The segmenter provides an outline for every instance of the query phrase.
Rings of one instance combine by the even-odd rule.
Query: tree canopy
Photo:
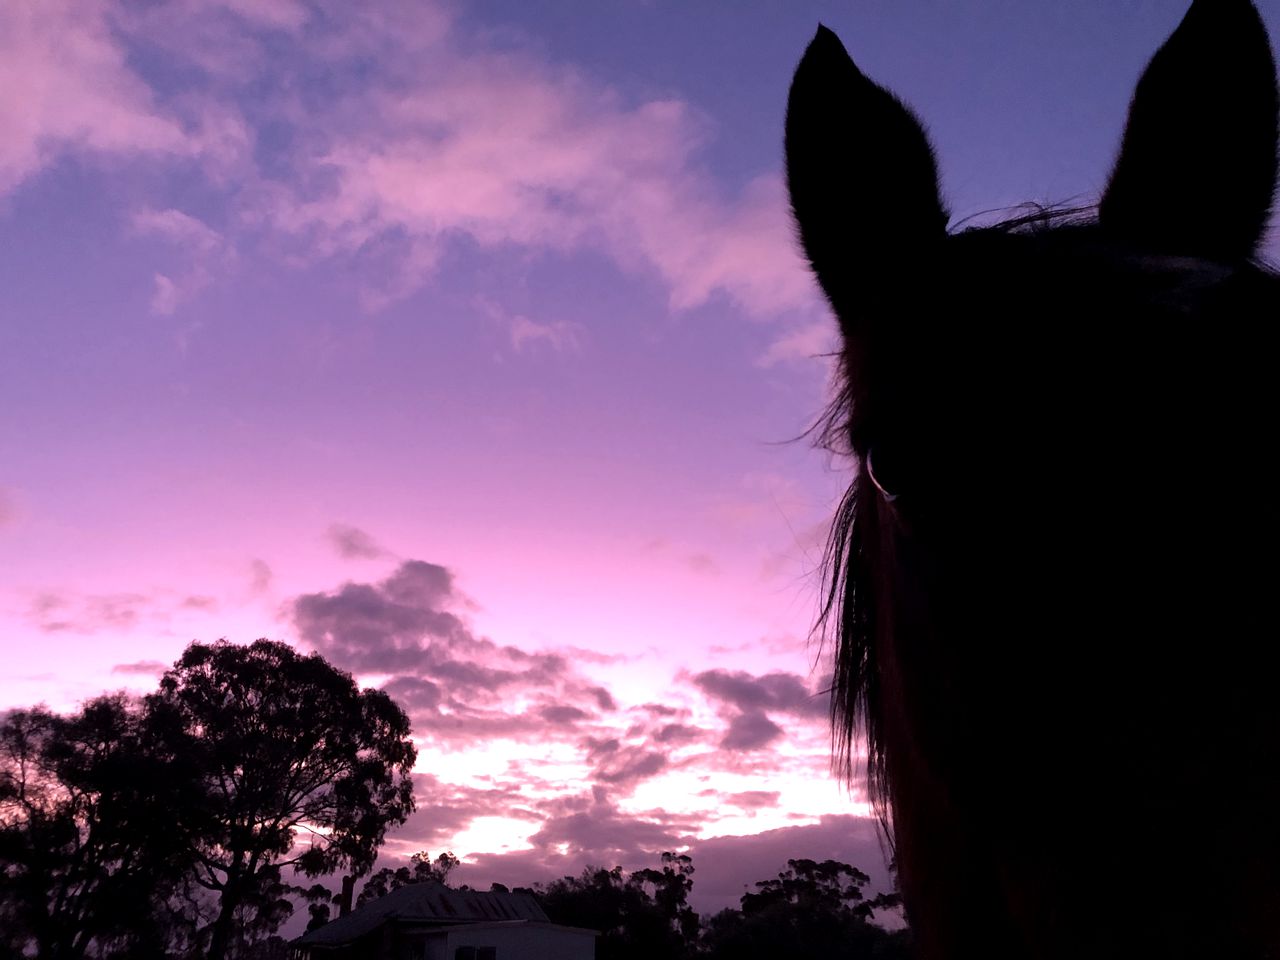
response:
[[[409,865],[393,869],[386,866],[368,877],[356,902],[357,907],[383,896],[392,891],[411,884],[433,881],[447,885],[449,875],[460,863],[459,859],[450,852],[441,853],[433,862],[426,850],[411,855]]]
[[[406,714],[382,691],[358,689],[352,677],[315,655],[304,656],[286,644],[260,640],[247,646],[193,643],[164,675],[156,692],[140,700],[119,693],[90,701],[72,715],[59,716],[42,707],[8,712],[0,721],[0,955],[35,955],[43,960],[80,960],[92,945],[95,956],[199,955],[222,960],[229,948],[267,942],[294,910],[292,897],[307,892],[284,881],[284,868],[315,878],[345,868],[357,874],[369,871],[389,827],[403,823],[414,808],[410,772],[416,756]]]
[[[197,882],[217,895],[219,910],[211,931],[209,960],[222,960],[235,923],[236,913],[264,870],[289,865],[312,878],[345,867],[359,873],[370,869],[389,826],[403,823],[414,808],[410,771],[416,757],[407,716],[383,691],[358,689],[351,675],[336,669],[317,654],[304,657],[287,644],[260,639],[249,646],[193,643],[161,680],[159,691],[147,698],[148,716],[163,717],[197,745],[198,764],[204,789],[200,833],[190,833]]]
[[[702,948],[711,960],[764,960],[782,955],[797,960],[824,960],[830,956],[892,958],[910,956],[907,931],[890,932],[872,923],[876,911],[897,908],[898,894],[883,894],[868,898],[863,890],[871,878],[853,866],[833,860],[792,859],[776,878],[755,883],[756,892],[742,895],[741,910],[725,910],[708,920]]]
[[[94,698],[73,716],[58,716],[43,708],[12,711],[0,723],[0,884],[0,943],[17,955],[30,943],[42,958],[82,958],[90,943],[138,944],[157,934],[150,906],[158,891],[168,891],[193,864],[179,811],[198,806],[200,797],[189,755],[172,729],[162,730],[123,695]]]
[[[626,873],[619,866],[611,869],[588,867],[577,877],[565,877],[534,889],[548,915],[554,922],[601,931],[596,954],[598,960],[636,960],[656,956],[675,958],[687,956],[696,944],[699,923],[697,915],[688,905],[687,898],[692,886],[693,863],[688,856],[667,852],[661,855],[661,870],[645,869]]]
[[[661,868],[635,870],[587,868],[582,874],[535,886],[534,890],[552,921],[601,931],[596,954],[598,960],[639,960],[654,956],[716,960],[772,960],[780,956],[802,960],[828,960],[831,956],[852,960],[906,960],[910,943],[906,931],[889,931],[873,922],[875,911],[897,907],[897,894],[864,895],[869,876],[851,865],[836,861],[790,860],[778,877],[755,883],[756,891],[743,894],[740,909],[726,909],[711,917],[700,918],[688,905],[694,871],[691,857],[668,852],[661,856]]]

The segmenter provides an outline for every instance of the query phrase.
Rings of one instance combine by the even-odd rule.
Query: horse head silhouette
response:
[[[833,727],[846,776],[861,764],[896,857],[905,904],[920,957],[1280,957],[1280,700],[1276,687],[1278,540],[1274,323],[1280,283],[1256,258],[1277,181],[1277,88],[1270,43],[1256,9],[1244,0],[1197,0],[1138,81],[1115,170],[1096,209],[1034,209],[997,225],[950,231],[926,130],[896,97],[864,76],[832,32],[820,27],[793,77],[786,119],[787,178],[801,244],[843,333],[842,385],[823,425],[823,438],[855,455],[856,473],[831,529],[822,622],[834,645]]]

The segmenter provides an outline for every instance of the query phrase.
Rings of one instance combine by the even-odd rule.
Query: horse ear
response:
[[[940,200],[934,155],[922,125],[894,95],[870,81],[856,66],[833,31],[820,25],[795,72],[788,99],[785,132],[787,175],[791,202],[804,251],[848,338],[860,332],[854,325],[869,305],[902,295],[904,272],[918,269],[918,256],[944,235],[948,216]]]
[[[1277,95],[1275,66],[1267,33],[1255,8],[1246,0],[1195,0],[1179,27],[1153,57],[1139,81],[1130,108],[1121,151],[1099,209],[1099,224],[1110,234],[1154,252],[1222,260],[1246,259],[1252,255],[1266,226],[1277,180]]]

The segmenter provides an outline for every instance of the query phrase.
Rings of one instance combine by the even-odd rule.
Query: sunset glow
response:
[[[796,857],[840,857],[888,882],[868,803],[831,776],[826,661],[811,641],[826,524],[847,482],[847,468],[798,439],[825,405],[837,332],[796,250],[780,171],[783,104],[792,68],[820,19],[840,30],[870,74],[888,80],[932,122],[956,219],[1013,202],[1093,197],[1108,170],[1128,94],[1152,47],[1177,21],[1182,6],[1078,2],[1060,17],[1046,5],[973,5],[419,2],[320,0],[5,0],[0,11],[0,611],[5,653],[0,709],[42,702],[63,710],[107,689],[149,690],[190,641],[284,639],[387,691],[413,719],[417,812],[388,839],[382,861],[397,865],[416,850],[459,854],[458,882],[526,884],[595,866],[651,867],[664,849],[692,853],[697,907],[722,907]]]

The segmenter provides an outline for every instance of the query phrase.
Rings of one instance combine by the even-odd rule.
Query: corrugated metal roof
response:
[[[443,935],[464,930],[509,929],[514,928],[537,930],[547,930],[600,936],[600,931],[552,923],[527,920],[513,920],[509,921],[482,921],[445,925],[434,925],[429,928],[432,935]],[[406,926],[412,930],[411,921],[405,920]]]
[[[347,943],[378,927],[383,921],[391,918],[447,924],[464,924],[468,922],[525,920],[549,922],[548,917],[532,895],[521,893],[498,893],[455,890],[433,881],[401,887],[317,929],[304,934],[299,940],[299,944],[332,945]]]

